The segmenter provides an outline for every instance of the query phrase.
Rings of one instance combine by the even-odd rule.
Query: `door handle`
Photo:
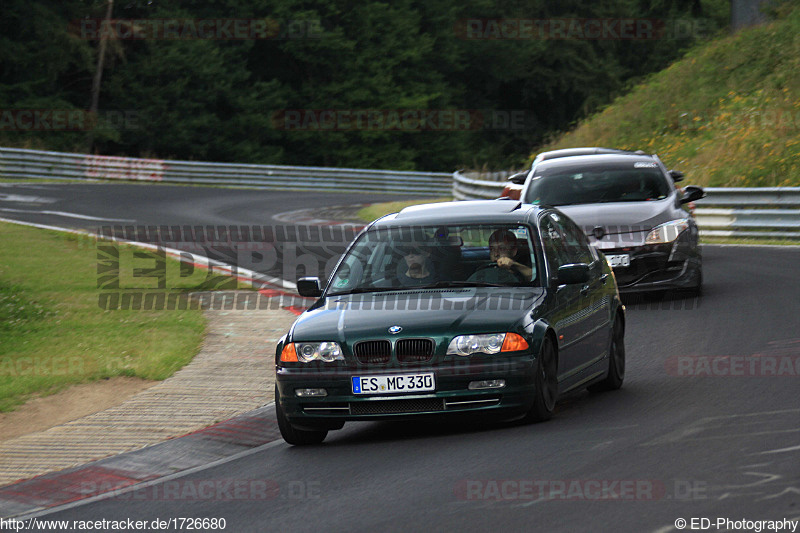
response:
[[[580,289],[580,293],[582,296],[586,296],[589,292],[591,287],[588,284]]]

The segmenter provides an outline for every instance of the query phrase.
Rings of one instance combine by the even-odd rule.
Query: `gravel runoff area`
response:
[[[208,331],[200,352],[188,365],[166,380],[136,394],[117,406],[41,431],[28,434],[0,443],[0,487],[18,480],[72,467],[105,457],[137,449],[192,432],[272,402],[274,391],[274,355],[277,342],[296,317],[294,313],[275,305],[268,305],[269,309],[239,310],[206,310]]]

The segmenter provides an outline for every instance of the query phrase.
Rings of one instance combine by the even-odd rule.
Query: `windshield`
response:
[[[361,235],[342,261],[333,276],[328,291],[328,295],[385,291],[414,288],[497,286],[531,286],[537,278],[536,262],[531,231],[526,225],[489,225],[383,228],[369,230]]]
[[[667,180],[655,163],[636,162],[623,164],[617,163],[610,165],[587,164],[568,166],[560,166],[544,169],[538,169],[532,180],[527,192],[525,202],[530,203],[556,206],[567,205],[615,202],[636,202],[661,200],[667,198],[671,190]]]

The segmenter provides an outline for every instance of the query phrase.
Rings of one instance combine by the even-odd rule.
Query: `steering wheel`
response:
[[[512,272],[507,269],[498,266],[497,262],[492,262],[479,266],[470,277],[470,279],[475,278],[478,273],[491,269],[493,271],[489,273],[488,280],[486,275],[480,276],[484,280],[494,283],[515,283],[520,281],[518,277]]]

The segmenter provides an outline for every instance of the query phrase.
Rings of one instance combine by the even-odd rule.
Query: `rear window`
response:
[[[637,161],[628,163],[567,165],[554,166],[549,168],[539,167],[533,177],[525,199],[526,203],[560,206],[567,205],[618,202],[634,202],[664,200],[670,194],[671,188],[667,179],[655,163]]]

